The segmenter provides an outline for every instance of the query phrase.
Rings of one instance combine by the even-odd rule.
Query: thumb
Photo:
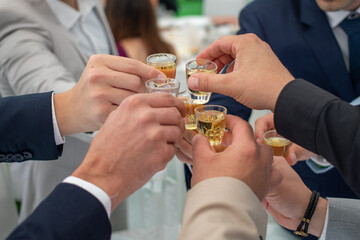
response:
[[[223,94],[229,96],[230,92],[227,86],[229,85],[225,84],[226,80],[229,75],[230,74],[206,74],[202,73],[204,74],[194,74],[189,77],[188,82],[188,87],[193,90],[208,92],[214,92]]]
[[[193,158],[195,163],[198,159],[209,159],[213,151],[207,138],[206,137],[199,134],[192,139],[193,151]]]

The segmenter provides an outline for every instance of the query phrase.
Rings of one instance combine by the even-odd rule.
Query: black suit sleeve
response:
[[[57,186],[54,190],[35,210],[30,216],[15,229],[7,239],[12,240],[19,239],[23,240],[27,239],[36,240],[42,239],[51,240],[70,240],[74,239],[83,240],[97,240],[110,239],[111,233],[111,226],[105,209],[101,203],[91,194],[85,190],[72,184],[62,183]]]
[[[0,143],[0,162],[19,162],[32,159],[37,160],[49,160],[56,159],[62,154],[62,145],[57,147],[55,143],[52,116],[51,98],[52,94],[50,91],[49,93],[33,94],[21,96],[1,98],[0,101],[0,134],[1,138]]]
[[[360,175],[358,174],[360,167],[360,107],[352,106],[346,102],[306,81],[298,79],[291,82],[283,89],[277,101],[274,116],[275,125],[280,134],[311,151],[323,156],[339,170],[348,184],[360,195]]]

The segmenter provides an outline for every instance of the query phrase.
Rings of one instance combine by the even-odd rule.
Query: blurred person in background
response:
[[[2,0],[0,6],[0,91],[2,96],[9,96],[52,91],[59,94],[73,87],[79,79],[89,59],[95,54],[105,54],[118,55],[115,42],[102,5],[100,0],[75,1],[65,0]],[[11,172],[16,191],[21,201],[20,221],[29,215],[36,207],[65,177],[70,175],[80,164],[88,149],[90,140],[82,141],[75,137],[67,137],[63,155],[59,161],[42,163],[36,162],[29,162],[22,165],[11,165]],[[109,71],[94,71],[94,79],[112,79],[112,85],[122,90],[121,99],[139,92],[145,92],[143,81],[147,79],[142,76],[139,71],[147,66],[137,67],[133,60],[124,58],[118,58],[125,71],[116,78]],[[112,92],[112,104],[118,105],[122,102],[114,100],[120,95]],[[93,59],[95,63],[104,60],[101,55]]]
[[[147,56],[156,53],[170,53],[175,54],[174,48],[163,40],[158,29],[156,20],[155,9],[159,2],[155,0],[123,0],[119,1],[115,0],[107,0],[106,8],[106,12],[117,46],[120,56],[132,58],[140,61],[145,62]]]

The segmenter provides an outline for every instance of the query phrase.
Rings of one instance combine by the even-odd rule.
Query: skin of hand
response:
[[[99,129],[105,121],[108,115],[127,97],[137,93],[145,93],[145,88],[144,81],[163,75],[160,71],[135,60],[116,56],[106,55],[93,55],[89,60],[78,83],[71,89],[65,92],[54,95],[54,104],[57,121],[62,136],[65,136],[77,133],[94,131]]]
[[[252,129],[250,125],[239,117],[227,115],[227,128],[231,129],[231,134],[226,135],[224,141],[228,146],[223,152],[218,153],[214,152],[210,145],[208,140],[203,136],[197,135],[192,139],[193,147],[193,176],[191,182],[192,186],[206,179],[217,177],[230,177],[238,179],[247,184],[261,201],[269,191],[272,159],[272,152],[271,148],[259,142],[255,141]]]
[[[282,64],[270,48],[268,44],[259,39],[255,34],[245,34],[243,35],[222,37],[201,52],[197,57],[199,59],[207,59],[215,62],[220,70],[226,65],[235,60],[232,70],[225,74],[194,74],[188,80],[188,87],[195,90],[220,93],[232,97],[241,103],[253,109],[268,109],[273,111],[278,97],[283,88],[294,78]]]
[[[172,159],[175,153],[175,145],[182,139],[185,128],[185,124],[182,118],[186,115],[184,105],[182,101],[171,95],[166,93],[156,93],[152,94],[138,94],[131,96],[124,100],[118,108],[112,112],[91,143],[89,150],[82,163],[74,172],[72,175],[78,177],[94,184],[101,188],[110,196],[112,204],[112,210],[120,203],[143,185],[157,172],[165,168],[166,164]]]
[[[192,155],[193,149],[192,142],[191,144],[193,137],[195,137],[197,135],[197,131],[193,130],[185,130],[184,136],[178,144],[177,143],[176,155],[179,160],[185,163],[187,163],[193,165],[193,159]]]
[[[300,178],[283,157],[274,157],[273,168],[277,169],[282,174],[282,182],[276,186],[269,188],[271,189],[262,203],[265,209],[275,218],[278,223],[288,229],[295,230],[298,226],[304,216],[312,194],[310,190],[305,185]],[[309,233],[318,237],[321,235],[325,220],[327,208],[327,200],[320,197],[316,209],[309,225]]]
[[[268,114],[258,118],[255,122],[255,139],[261,139],[262,142],[264,142],[263,138],[263,134],[268,131],[270,130],[274,130],[275,129],[274,122],[274,115],[275,114],[272,113]],[[302,147],[294,143],[293,142],[289,148],[289,152],[287,156],[286,155],[286,159],[290,165],[295,165],[298,161],[302,161],[306,160],[315,155],[314,153],[309,151]]]

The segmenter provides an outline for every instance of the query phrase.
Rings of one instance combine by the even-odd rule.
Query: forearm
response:
[[[360,166],[358,159],[360,158],[360,143],[358,140],[360,137],[359,125],[360,119],[360,109],[352,106],[333,95],[303,80],[295,80],[286,85],[278,98],[275,109],[274,116],[275,126],[279,133],[287,138],[311,151],[322,155],[340,171],[353,189],[360,193],[360,178],[356,171]]]

